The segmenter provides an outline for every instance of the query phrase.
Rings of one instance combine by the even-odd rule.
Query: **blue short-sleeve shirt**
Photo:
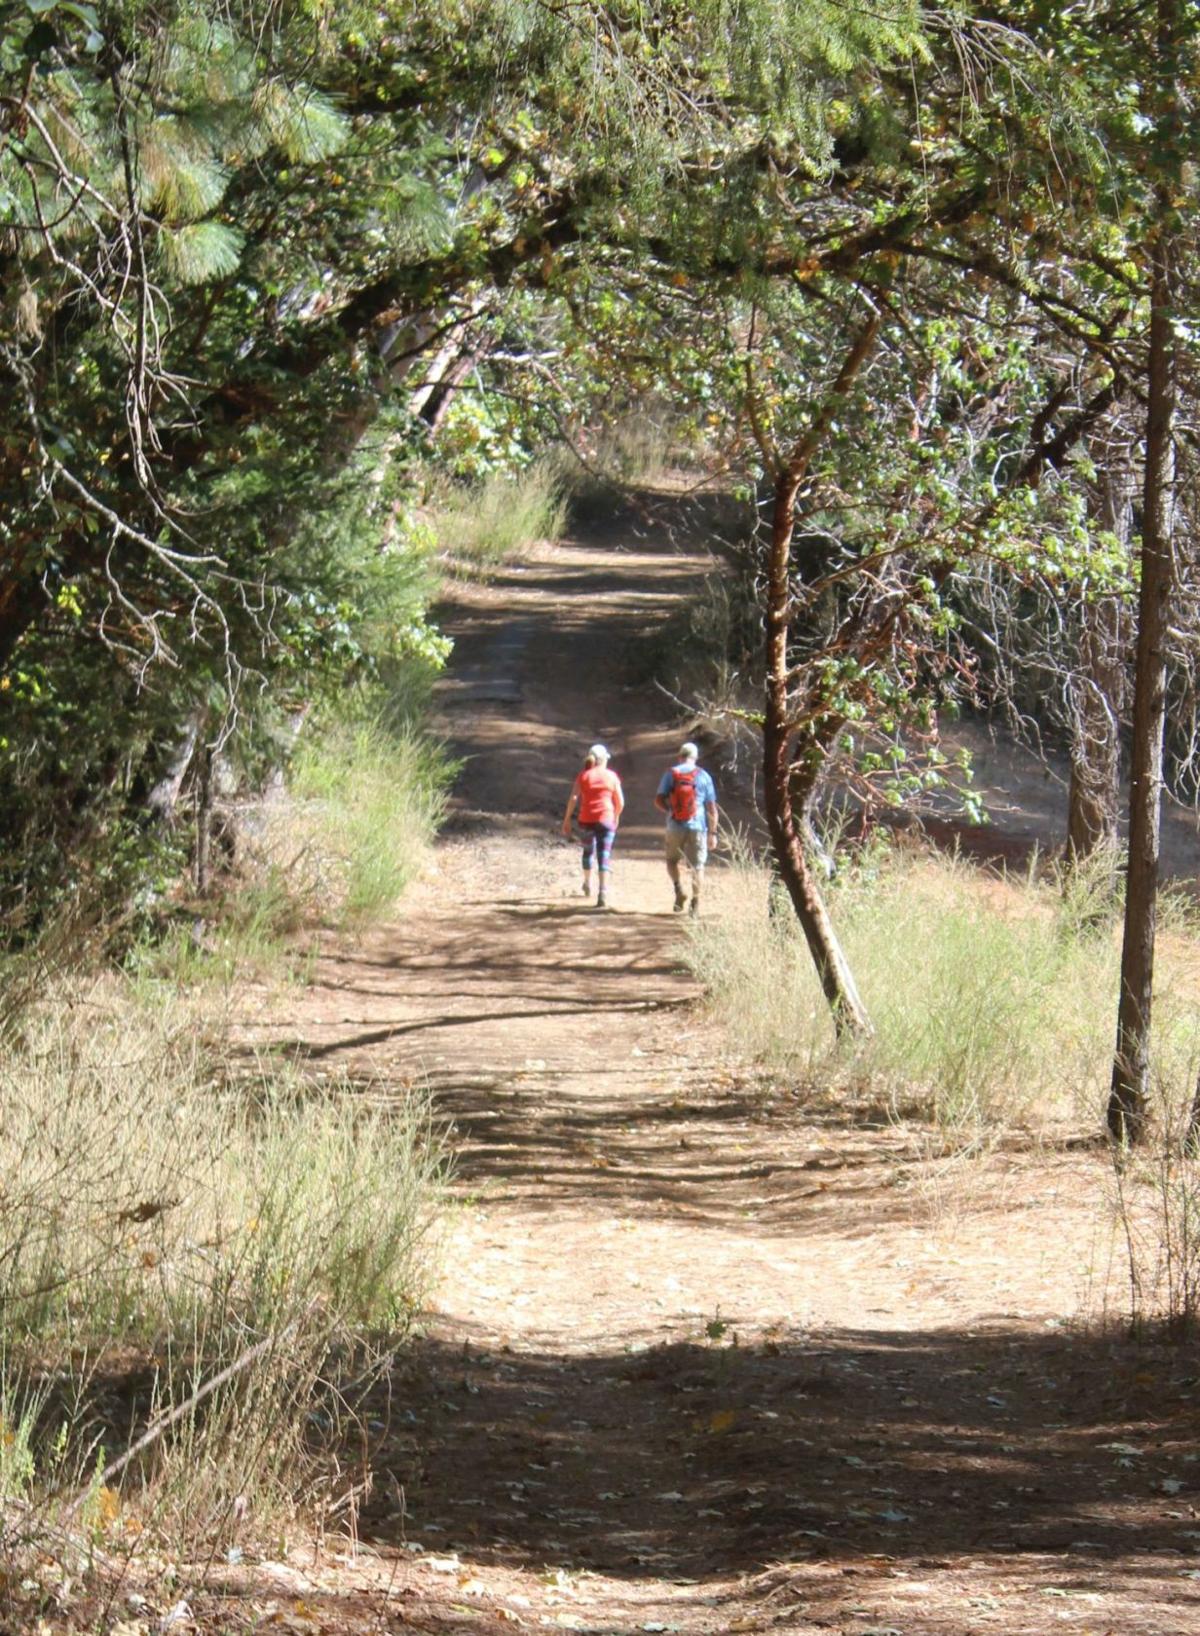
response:
[[[709,773],[697,765],[695,775],[696,812],[690,820],[678,820],[667,814],[668,828],[705,830],[707,826],[706,806],[710,804],[715,805],[717,801],[715,785]],[[663,774],[656,794],[665,799],[669,799],[675,772],[690,772],[695,764],[685,762],[676,765]]]

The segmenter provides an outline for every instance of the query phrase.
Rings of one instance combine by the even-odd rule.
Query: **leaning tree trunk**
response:
[[[871,1025],[806,855],[796,814],[806,812],[825,754],[819,743],[811,743],[811,759],[794,762],[791,753],[793,730],[790,707],[789,637],[793,606],[791,580],[796,503],[812,459],[841,402],[874,347],[880,324],[879,313],[872,313],[856,336],[828,397],[783,463],[774,458],[773,508],[765,609],[766,669],[763,727],[764,803],[777,869],[801,926],[832,1014],[837,1036],[870,1034]],[[757,435],[759,431],[753,399],[748,404]],[[794,774],[804,787],[793,788]]]
[[[870,1034],[871,1024],[804,849],[802,835],[796,823],[787,730],[781,731],[769,707],[764,725],[764,792],[766,812],[779,878],[786,889],[812,957],[839,1036]]]
[[[1148,1104],[1149,1064],[1159,862],[1167,667],[1166,650],[1171,597],[1174,466],[1173,436],[1176,396],[1176,349],[1173,331],[1174,245],[1168,218],[1173,205],[1167,182],[1159,187],[1159,226],[1149,254],[1152,269],[1141,566],[1134,688],[1129,850],[1117,1034],[1107,1121],[1110,1134],[1119,1142],[1137,1142],[1144,1133]],[[1178,31],[1178,0],[1158,0],[1160,60],[1166,89],[1159,111],[1159,134],[1174,142],[1174,69]]]
[[[763,721],[764,805],[779,877],[788,893],[811,954],[839,1036],[869,1034],[872,1028],[805,852],[793,802],[799,793],[800,811],[805,811],[817,768],[792,763],[788,676],[788,638],[791,609],[790,580],[791,549],[797,484],[785,470],[776,483],[766,610],[767,659],[766,704]],[[793,789],[793,771],[809,781],[809,788],[799,792]],[[814,745],[814,755],[823,755]]]

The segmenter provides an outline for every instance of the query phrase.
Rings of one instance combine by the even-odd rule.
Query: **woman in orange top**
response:
[[[620,779],[608,766],[609,755],[605,746],[597,744],[591,747],[583,769],[575,779],[567,804],[562,825],[563,836],[570,837],[573,813],[578,809],[577,821],[585,837],[582,859],[583,876],[582,893],[590,897],[593,862],[598,864],[598,884],[597,909],[606,909],[612,846],[625,802]]]

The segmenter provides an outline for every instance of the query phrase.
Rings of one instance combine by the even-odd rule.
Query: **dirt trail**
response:
[[[725,1056],[680,959],[688,928],[672,915],[651,794],[678,740],[662,697],[637,681],[665,620],[714,568],[709,558],[630,529],[553,550],[457,594],[449,622],[457,647],[440,703],[449,737],[466,764],[437,866],[396,925],[325,955],[293,1027],[263,1027],[264,1040],[295,1042],[316,1062],[395,1084],[426,1083],[456,1130],[456,1177],[441,1280],[423,1341],[380,1400],[372,1493],[357,1522],[363,1549],[316,1560],[290,1582],[314,1620],[348,1630],[555,1627],[595,1632],[764,1630],[920,1633],[1198,1630],[1196,1409],[1188,1360],[1099,1338],[1071,1321],[1109,1271],[1093,1206],[1102,1166],[1092,1155],[997,1154],[948,1191],[914,1135],[762,1082]],[[571,772],[594,737],[610,743],[630,804],[615,856],[614,913],[600,916],[577,894],[576,853],[555,838]],[[718,866],[705,911],[722,913]]]

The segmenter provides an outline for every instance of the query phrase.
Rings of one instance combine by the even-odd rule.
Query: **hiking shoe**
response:
[[[685,895],[682,891],[677,890],[675,895],[673,909],[673,913],[681,913],[687,905],[687,899]]]
[[[596,903],[596,910],[606,910],[608,906],[606,895],[602,894],[598,896]]]
[[[591,880],[585,879],[582,885],[582,895],[589,898],[591,894]]]
[[[699,912],[699,899],[694,895],[690,901],[689,910],[690,917],[694,918],[698,916]]]

